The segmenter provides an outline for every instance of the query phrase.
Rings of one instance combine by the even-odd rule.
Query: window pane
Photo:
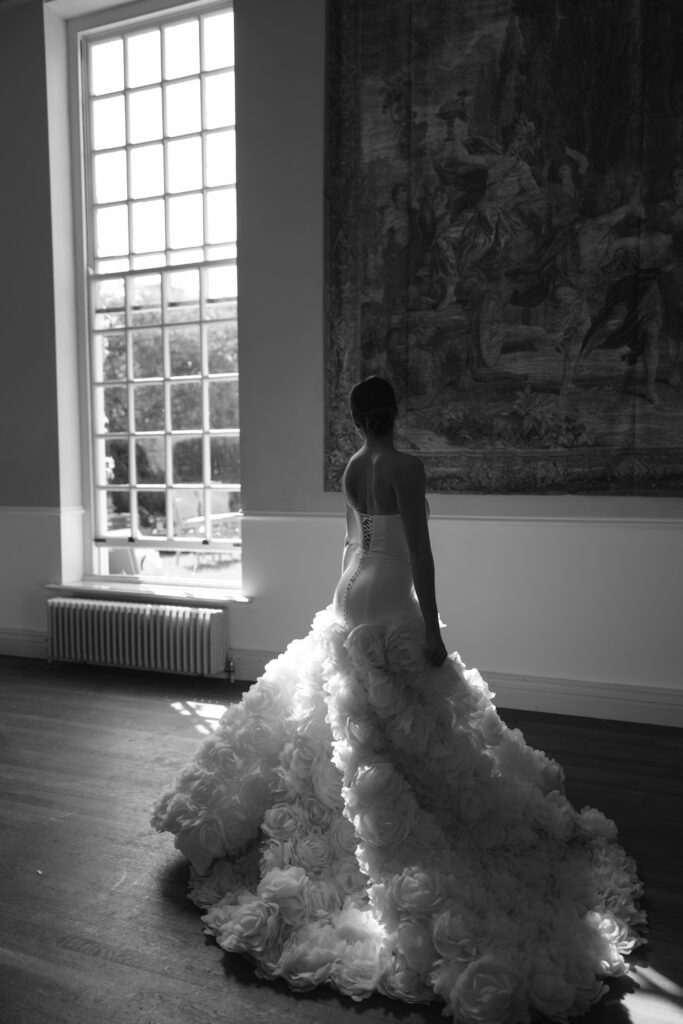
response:
[[[240,450],[239,437],[210,437],[211,463],[211,482],[226,484],[239,483],[240,477]]]
[[[179,382],[171,385],[171,426],[173,430],[191,430],[202,429],[203,424],[202,405],[202,382]]]
[[[127,388],[123,386],[108,386],[103,389],[103,424],[97,429],[103,429],[108,433],[115,433],[128,432],[128,403]]]
[[[200,327],[187,325],[180,328],[176,328],[169,331],[169,343],[171,376],[184,376],[199,375],[201,371]]]
[[[162,124],[161,89],[158,87],[139,91],[130,94],[128,103],[129,117],[129,140],[131,144],[151,141],[161,138],[163,133]]]
[[[164,406],[164,388],[163,384],[134,385],[135,426],[135,430],[140,432],[165,430]]]
[[[201,194],[190,194],[169,198],[169,240],[171,248],[179,249],[203,245],[203,200]]]
[[[173,506],[174,532],[175,536],[204,536],[205,532],[203,517],[204,517],[204,494],[202,490],[192,489],[177,490],[171,491]]]
[[[158,29],[149,31],[129,36],[127,40],[128,68],[128,86],[132,88],[159,82],[161,78],[160,35]]]
[[[107,490],[107,533],[112,534],[123,533],[128,534],[130,531],[130,500],[128,491],[121,491]]]
[[[212,537],[222,540],[230,540],[239,542],[241,535],[241,496],[239,491],[231,491],[212,488],[208,494]]]
[[[157,324],[161,323],[161,274],[140,274],[129,280],[129,288],[131,311],[131,322],[133,326],[142,325]]]
[[[128,441],[123,439],[114,439],[105,441],[105,465],[106,483],[111,484],[127,484],[129,480],[129,448]]]
[[[174,83],[166,87],[166,110],[167,132],[170,136],[175,136],[195,133],[201,130],[201,108],[199,79]]]
[[[123,41],[121,37],[93,44],[90,49],[91,85],[91,94],[96,95],[115,92],[122,90],[124,85],[123,74]]]
[[[210,374],[217,373],[238,372],[237,324],[234,320],[211,324],[207,327],[206,332],[208,364],[208,370]]]
[[[164,200],[148,200],[131,204],[131,211],[133,243],[132,247],[134,252],[156,252],[165,248],[165,221]]]
[[[236,268],[232,266],[223,266],[221,267],[212,267],[207,270],[205,277],[205,285],[207,306],[216,308],[218,304],[224,306],[223,300],[237,296],[237,287]],[[207,307],[206,315],[216,319],[216,313],[212,314]]]
[[[163,147],[160,143],[132,149],[130,153],[131,179],[131,198],[141,198],[156,195],[162,195],[164,191],[164,174]]]
[[[210,187],[234,183],[236,179],[236,164],[235,133],[233,129],[209,133],[206,138],[206,185]]]
[[[95,284],[93,290],[93,300],[95,315],[95,329],[100,329],[124,325],[125,295],[123,278],[112,278],[104,281],[100,281]]]
[[[238,395],[238,388],[237,381],[214,381],[209,383],[209,424],[211,429],[225,429],[238,427],[239,422]]]
[[[128,235],[128,214],[126,205],[117,205],[97,209],[95,214],[97,242],[97,256],[104,257],[126,254],[129,250]]]
[[[210,129],[230,126],[235,124],[235,110],[234,71],[228,71],[209,76],[205,81],[205,128]]]
[[[162,334],[160,329],[135,330],[132,335],[133,361],[133,376],[139,379],[159,377],[163,377],[163,349]]]
[[[167,306],[165,319],[167,323],[183,321],[198,321],[200,316],[199,309],[199,270],[188,270],[186,271],[175,271],[167,275]]]
[[[200,189],[203,184],[203,174],[201,137],[197,136],[168,142],[168,168],[169,192],[180,192]]]
[[[137,482],[144,484],[154,483],[161,484],[165,483],[165,441],[163,437],[151,437],[147,438],[137,438],[135,444]]]
[[[95,351],[93,371],[96,381],[104,381],[125,380],[127,376],[126,341],[124,332],[118,332],[95,336]]]
[[[125,149],[116,151],[97,154],[94,159],[95,202],[100,203],[109,203],[127,199],[127,174]]]
[[[92,101],[92,135],[93,149],[97,150],[124,146],[126,141],[125,130],[125,114],[124,99],[122,95]]]
[[[236,212],[235,189],[231,188],[214,191],[207,193],[207,227],[208,235],[207,242],[212,243],[220,243],[235,240],[237,236],[236,229]]]
[[[202,484],[203,475],[202,439],[198,438],[172,438],[172,453],[173,483]]]
[[[138,530],[141,535],[150,536],[166,535],[166,498],[165,491],[137,491]]]
[[[164,28],[165,77],[171,79],[196,74],[199,70],[199,28],[197,20],[171,25]]]
[[[226,12],[204,16],[202,24],[204,49],[204,69],[209,70],[234,65],[234,35],[233,18],[231,14]]]

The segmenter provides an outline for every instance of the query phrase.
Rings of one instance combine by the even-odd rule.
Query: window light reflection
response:
[[[203,735],[208,735],[216,730],[219,722],[228,705],[197,701],[176,701],[171,704],[172,708],[184,717],[192,719],[196,731]]]

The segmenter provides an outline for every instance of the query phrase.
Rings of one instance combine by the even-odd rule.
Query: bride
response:
[[[616,825],[592,807],[576,811],[563,794],[563,769],[499,719],[486,682],[455,653],[448,656],[440,635],[422,463],[393,447],[396,398],[388,381],[370,376],[351,390],[351,412],[364,444],[349,460],[343,480],[347,525],[342,571],[331,606],[317,614],[309,633],[272,661],[239,703],[227,708],[217,728],[154,809],[152,825],[175,834],[175,845],[190,861],[190,896],[203,911],[203,925],[223,949],[248,956],[262,979],[281,977],[299,991],[325,983],[358,1001],[376,991],[407,1002],[439,1001],[458,1024],[519,1024],[544,1016],[558,1022],[586,1011],[607,991],[603,979],[626,972],[625,956],[642,940],[646,914],[636,906],[642,889],[632,860],[616,842]]]

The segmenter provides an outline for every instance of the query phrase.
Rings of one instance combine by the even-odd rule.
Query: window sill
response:
[[[185,586],[187,585],[168,586],[130,581],[114,582],[110,581],[82,580],[71,583],[57,584],[47,584],[46,589],[67,596],[97,597],[143,601],[151,603],[169,603],[195,606],[222,607],[235,603],[251,603],[252,599],[236,590],[222,590],[215,588]]]

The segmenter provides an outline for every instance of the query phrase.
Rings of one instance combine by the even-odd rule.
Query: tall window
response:
[[[95,569],[101,575],[133,574],[146,578],[188,577],[208,583],[240,583],[240,485],[237,329],[237,261],[233,12],[226,4],[188,14],[187,10],[86,35],[82,39],[83,139],[87,253]]]

